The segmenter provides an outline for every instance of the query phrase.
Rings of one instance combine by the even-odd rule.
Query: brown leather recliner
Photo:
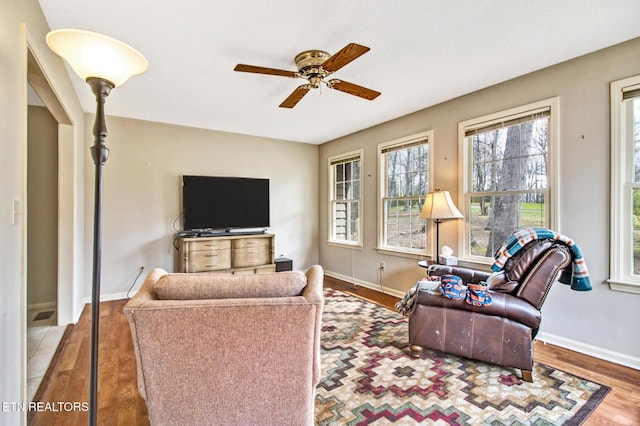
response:
[[[554,240],[537,240],[529,243],[507,261],[502,271],[491,274],[464,268],[439,265],[432,265],[428,271],[429,275],[441,275],[450,274],[460,276],[465,284],[487,281],[493,303],[485,306],[472,306],[464,300],[452,300],[436,292],[418,291],[415,307],[409,318],[409,341],[412,351],[417,352],[427,348],[499,365],[521,369],[524,381],[532,382],[533,352],[533,341],[541,322],[541,308],[552,285],[562,270],[571,267],[571,252],[565,244]]]

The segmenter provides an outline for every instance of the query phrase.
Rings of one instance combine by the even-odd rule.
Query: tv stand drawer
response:
[[[197,272],[223,270],[231,268],[231,251],[228,249],[220,249],[222,250],[194,251],[190,252],[186,261],[187,265],[186,272]]]
[[[235,248],[233,251],[233,268],[239,268],[262,265],[272,263],[270,259],[271,257],[271,253],[268,247],[264,246],[265,247],[243,248]]]
[[[237,250],[242,249],[263,248],[268,249],[271,242],[269,238],[263,238],[249,237],[235,240],[233,247]]]
[[[208,250],[231,249],[231,240],[227,239],[207,238],[201,239],[192,239],[185,242],[185,249],[190,252],[195,251]]]

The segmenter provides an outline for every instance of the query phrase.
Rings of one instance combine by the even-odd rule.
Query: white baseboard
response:
[[[382,287],[378,284],[365,281],[331,271],[324,270],[324,274],[326,275],[340,280],[367,288],[373,290],[377,291],[381,291],[386,294],[401,298],[405,296],[405,292],[394,289],[389,288],[382,285]]]
[[[57,302],[43,302],[45,303],[40,303],[27,305],[27,310],[38,310],[42,311],[47,310],[56,310],[57,308]]]
[[[117,300],[126,299],[128,298],[126,292],[121,292],[123,293],[101,294],[100,298],[100,302],[104,302]],[[83,301],[84,304],[88,304],[92,303],[91,297],[85,297]],[[136,293],[134,292],[129,296],[131,297],[132,295]]]
[[[640,358],[624,354],[570,339],[541,331],[536,337],[537,340],[565,348],[577,352],[617,364],[635,369],[640,371]]]

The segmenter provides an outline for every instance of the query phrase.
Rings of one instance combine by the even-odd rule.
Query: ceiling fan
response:
[[[382,93],[351,83],[338,79],[324,80],[330,75],[370,50],[370,48],[354,43],[350,43],[333,55],[321,50],[310,50],[299,53],[294,59],[299,71],[291,71],[241,64],[236,65],[234,71],[254,73],[306,79],[308,82],[297,87],[279,106],[283,108],[292,108],[312,89],[319,88],[322,83],[329,88],[334,89],[369,100],[373,100]]]

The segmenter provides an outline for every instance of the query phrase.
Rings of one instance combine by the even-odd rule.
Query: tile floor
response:
[[[30,402],[33,398],[47,370],[53,356],[64,333],[66,326],[57,326],[57,319],[55,311],[50,315],[51,309],[42,309],[38,310],[28,310],[27,315],[27,335],[28,339],[27,346],[27,397]],[[36,317],[43,319],[35,320]]]

